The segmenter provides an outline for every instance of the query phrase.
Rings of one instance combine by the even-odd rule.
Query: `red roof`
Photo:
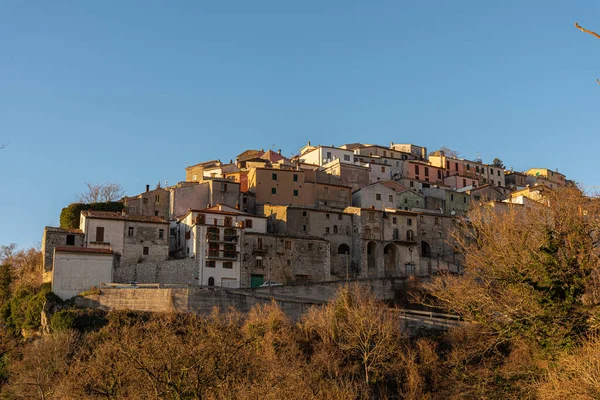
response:
[[[94,248],[74,246],[59,246],[55,248],[56,253],[57,252],[82,253],[108,254],[115,254],[111,249]]]
[[[80,213],[87,218],[106,219],[140,222],[157,223],[166,224],[170,223],[161,218],[156,216],[148,216],[133,214],[124,214],[120,212],[97,211],[87,210]]]

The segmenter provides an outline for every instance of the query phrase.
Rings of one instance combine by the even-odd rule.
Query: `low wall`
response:
[[[292,319],[299,319],[304,312],[313,305],[321,304],[320,302],[297,298],[272,296],[262,293],[256,293],[240,290],[211,290],[199,287],[186,288],[102,288],[99,294],[74,299],[78,307],[95,308],[109,310],[129,310],[155,312],[194,312],[204,314],[210,313],[216,307],[223,312],[232,307],[241,312],[249,312],[254,305],[270,303],[274,299],[285,313]]]
[[[182,284],[197,285],[198,281],[199,268],[196,260],[192,258],[172,260],[136,264],[129,266],[115,268],[113,274],[113,281],[120,283],[134,281],[140,283]]]

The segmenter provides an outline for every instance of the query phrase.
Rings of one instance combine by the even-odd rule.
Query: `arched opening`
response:
[[[213,277],[209,277],[208,282],[208,286],[213,286],[215,285],[215,281]]]
[[[338,254],[349,254],[349,250],[350,250],[349,246],[347,244],[343,243],[338,248]]]
[[[370,227],[365,227],[364,230],[364,238],[369,239],[371,238],[371,231]]]
[[[431,257],[431,250],[430,246],[427,242],[423,241],[421,243],[421,255],[424,257]]]
[[[377,243],[370,241],[367,246],[367,273],[369,277],[377,277],[377,267],[376,263],[377,257],[376,251],[377,247]]]
[[[397,239],[398,241],[400,237],[399,234],[399,230],[396,228],[394,228],[393,231],[393,240],[397,241]]]
[[[393,276],[397,275],[397,265],[398,249],[395,244],[390,243],[385,246],[383,251],[384,255],[384,271],[386,277]]]
[[[334,234],[338,234],[338,227],[339,226],[335,225],[333,227],[333,232]]]
[[[407,241],[414,241],[414,232],[412,230],[408,230],[406,233]]]

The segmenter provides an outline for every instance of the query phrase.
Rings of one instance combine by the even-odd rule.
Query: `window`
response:
[[[158,234],[158,238],[160,239],[164,239],[164,233],[165,233],[164,229],[159,229]]]
[[[490,174],[493,175],[493,173],[494,173],[492,168],[490,168]]]
[[[500,170],[497,170],[497,176],[500,176]]]
[[[302,214],[303,217],[306,217],[307,216],[307,212],[305,211],[303,211]]]
[[[154,214],[156,216],[160,215],[159,214],[159,211],[155,211]]]
[[[271,194],[275,195],[277,192],[276,188],[272,188],[271,190]]]
[[[286,261],[287,266],[291,266],[291,260],[289,259],[287,260]]]
[[[251,219],[246,219],[245,222],[245,227],[248,228],[252,228],[253,226],[253,220]]]
[[[458,163],[455,163],[455,170],[458,171]]]
[[[393,240],[399,240],[399,230],[396,228],[394,228],[393,231]]]
[[[96,242],[104,242],[104,227],[96,227]]]
[[[333,227],[333,232],[334,234],[338,234],[338,227],[339,226],[335,225]]]
[[[393,202],[393,195],[389,195],[388,197],[388,201],[391,202]]]
[[[379,201],[381,200],[381,195],[382,194],[378,193],[376,195],[376,200]]]
[[[332,158],[332,154],[331,152],[327,152],[326,154],[326,158],[329,160],[333,159]]]
[[[299,193],[299,191],[295,189],[293,191],[293,195],[294,197],[298,197]]]
[[[291,241],[286,240],[285,243],[285,249],[287,250],[291,250],[292,245]]]
[[[210,268],[215,268],[216,264],[217,263],[213,260],[209,260],[211,261],[206,261],[205,266],[205,267]]]
[[[312,243],[308,243],[307,249],[310,251],[313,249],[313,245]]]
[[[381,168],[381,172],[384,173],[385,173],[385,168],[383,165]]]
[[[412,220],[411,218],[407,218],[407,224],[408,226],[412,226]]]
[[[143,255],[149,255],[149,247],[143,247]]]
[[[127,236],[131,237],[134,236],[134,228],[132,227],[128,227],[128,231]]]
[[[412,181],[410,181],[410,187],[414,187],[414,182]]]
[[[227,185],[226,183],[222,183],[221,187],[221,191],[224,192],[228,191],[227,190]]]
[[[463,181],[463,187],[466,186],[466,179],[461,180]]]
[[[160,201],[160,196],[161,195],[157,194],[155,196],[155,203],[159,203]]]
[[[468,164],[466,164],[466,169],[469,170],[470,170],[470,165]]]
[[[397,224],[397,217],[393,217],[392,219],[392,223],[395,224]]]
[[[479,173],[480,172],[479,167],[480,166],[476,166],[476,172]]]
[[[465,197],[463,197],[463,203],[467,203],[467,198]]]
[[[298,181],[298,174],[293,174],[293,181],[296,182]]]
[[[225,261],[227,262],[223,262],[222,267],[225,269],[232,269],[233,267],[233,263],[230,261]]]
[[[226,216],[224,219],[224,226],[229,227],[231,227],[233,222],[233,218],[230,216]]]
[[[324,194],[327,195],[328,195],[329,189],[329,187],[324,187]]]
[[[439,225],[439,218],[437,217],[435,217],[434,222],[435,225]]]
[[[368,218],[369,222],[374,222],[375,220],[375,214],[373,212],[369,212],[368,214]]]
[[[330,228],[328,227],[325,228],[325,233],[328,234],[330,233]]]
[[[263,239],[261,238],[257,238],[257,248],[259,249],[263,249]]]
[[[148,199],[149,198],[145,197],[143,199],[143,204],[148,204]]]
[[[419,173],[419,165],[415,165],[415,174],[418,175]]]
[[[301,226],[303,227],[303,231],[306,232],[307,228],[307,226],[305,225]]]
[[[408,230],[407,233],[407,241],[414,241],[414,232],[412,230]]]
[[[325,214],[325,217],[328,221],[330,218],[330,214]]]
[[[350,161],[350,155],[344,155],[344,161]]]
[[[454,196],[452,193],[450,196],[450,200],[453,201],[454,201]]]
[[[192,180],[195,181],[197,180],[197,176],[195,173],[192,177]]]
[[[338,214],[338,220],[342,220],[343,219],[343,215],[342,214]]]
[[[425,175],[427,178],[429,175],[429,169],[428,167],[424,167]]]
[[[67,235],[66,240],[66,244],[69,245],[75,245],[75,236],[73,235]]]
[[[441,179],[441,170],[437,170],[437,175],[438,179]]]
[[[272,173],[272,180],[277,180],[277,174],[276,173]]]
[[[450,169],[450,162],[448,161],[446,161],[446,169]]]

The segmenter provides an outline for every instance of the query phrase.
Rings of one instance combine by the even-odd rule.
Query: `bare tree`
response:
[[[600,34],[597,33],[593,31],[588,30],[579,25],[576,21],[575,23],[575,27],[585,33],[587,33],[599,39],[600,39]],[[600,79],[595,80],[600,84]]]
[[[441,146],[437,152],[444,152],[445,156],[451,158],[458,158],[462,155],[459,152],[453,149],[449,148],[445,146]],[[429,154],[432,154],[436,152],[433,152]]]
[[[110,202],[118,200],[124,196],[124,191],[120,184],[113,182],[107,182],[102,184],[96,183],[86,182],[86,186],[88,187],[88,191],[77,195],[77,201],[81,203],[87,203]]]

